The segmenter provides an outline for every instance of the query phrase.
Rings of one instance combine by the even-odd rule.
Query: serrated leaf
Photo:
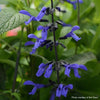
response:
[[[7,8],[3,9],[0,13],[0,34],[15,28],[19,26],[24,23],[24,22],[28,20],[29,17],[19,13],[11,8]]]
[[[93,53],[89,52],[81,54],[79,54],[71,57],[65,60],[69,63],[73,63],[82,64],[88,63],[86,62],[96,59],[95,55]]]

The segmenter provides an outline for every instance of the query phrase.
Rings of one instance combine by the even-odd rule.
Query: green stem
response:
[[[77,23],[79,26],[80,22],[80,11],[79,0],[77,0],[78,4],[78,8],[77,17]],[[78,42],[76,42],[75,54],[77,54],[78,46]]]
[[[16,62],[15,69],[14,77],[12,89],[12,94],[14,92],[16,84],[16,80],[17,76],[18,68],[20,57],[21,52],[22,40],[23,32],[24,28],[22,28],[21,35],[21,37],[19,45],[19,49],[18,49]]]

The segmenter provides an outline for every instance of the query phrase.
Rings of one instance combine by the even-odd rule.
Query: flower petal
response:
[[[47,8],[45,7],[44,6],[36,18],[37,21],[40,21],[45,14],[45,12]]]
[[[40,68],[46,65],[43,63],[41,63],[38,68]]]
[[[27,81],[26,82],[25,80],[24,85],[34,85],[36,84],[29,80]]]
[[[76,4],[74,3],[72,4],[74,9],[76,9]]]
[[[71,33],[72,38],[76,41],[78,41],[82,38],[79,38],[77,35],[73,33],[72,35]]]
[[[83,0],[79,0],[79,3],[83,3]]]
[[[36,84],[36,86],[38,89],[41,88],[45,87],[45,85],[41,84]]]
[[[47,65],[48,64],[41,63],[39,66],[39,68],[36,74],[37,77],[40,77],[44,72]]]
[[[71,37],[72,32],[68,33],[68,34],[64,36],[59,38],[60,39],[68,39],[66,38]]]
[[[28,37],[29,38],[40,39],[38,37],[33,34],[29,34]]]
[[[70,72],[71,70],[68,66],[70,65],[66,66],[65,71],[65,76],[66,74],[69,78],[70,76]]]
[[[80,78],[82,77],[78,74],[78,69],[74,69],[74,73],[75,77]]]
[[[73,85],[71,84],[69,84],[65,87],[72,89],[73,89]]]
[[[27,41],[25,44],[25,46],[32,45],[34,45],[34,42],[30,41]]]
[[[27,21],[25,21],[25,25],[27,25],[32,21],[33,17],[29,17],[31,18]]]
[[[59,97],[61,96],[62,92],[63,84],[60,84],[57,89],[56,92],[56,96]]]
[[[76,27],[75,25],[72,29],[72,33],[73,32],[80,29],[80,27],[76,25]]]
[[[43,29],[43,26],[38,26],[37,29],[38,31]]]
[[[78,64],[70,64],[69,67],[73,69],[80,68]]]
[[[36,93],[37,87],[34,87],[30,93],[28,94],[30,95],[34,95]]]
[[[62,90],[62,94],[65,98],[66,97],[68,92],[68,88],[64,87]]]
[[[47,39],[48,28],[50,27],[44,27],[42,31],[42,39],[45,40]]]
[[[32,49],[32,52],[31,50],[30,54],[34,54],[36,51],[36,49]]]
[[[87,71],[88,70],[85,65],[79,65],[80,68]]]
[[[31,17],[32,16],[29,12],[25,10],[21,10],[20,12],[19,10],[19,13],[30,16]]]
[[[47,68],[45,73],[44,76],[45,78],[49,78],[51,75],[53,70],[52,69],[52,64],[50,64],[48,68]]]

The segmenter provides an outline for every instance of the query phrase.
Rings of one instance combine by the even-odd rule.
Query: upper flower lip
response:
[[[50,63],[44,64],[44,63],[41,63],[38,68],[38,70],[36,74],[37,77],[40,77],[45,72],[44,76],[45,78],[49,78],[51,75],[52,74],[52,66],[53,66],[53,62],[49,62]],[[49,67],[48,68],[46,68],[49,65]],[[46,72],[45,71],[46,71]]]

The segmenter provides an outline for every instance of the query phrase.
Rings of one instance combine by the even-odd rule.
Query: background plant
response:
[[[8,2],[5,2],[7,6],[7,8],[2,10],[0,13],[0,34],[1,32],[0,39],[0,45],[1,43],[0,50],[0,75],[1,79],[0,86],[1,92],[0,99],[4,100],[9,99],[11,99],[13,94],[17,99],[25,100],[30,99],[30,100],[39,97],[38,99],[44,100],[46,99],[48,100],[50,97],[50,93],[47,93],[45,89],[40,90],[36,95],[37,96],[30,96],[26,93],[31,90],[32,87],[23,87],[23,82],[28,79],[33,80],[38,83],[40,82],[42,83],[46,83],[46,80],[37,79],[33,73],[36,73],[37,69],[37,66],[42,62],[46,62],[54,58],[54,52],[51,53],[50,51],[45,49],[46,48],[39,48],[37,54],[31,56],[32,59],[30,61],[30,57],[29,53],[31,48],[23,46],[27,40],[27,34],[28,34],[34,31],[35,35],[39,36],[39,34],[36,30],[36,27],[41,24],[36,22],[30,24],[29,26],[24,26],[24,21],[25,21],[29,18],[26,16],[22,15],[17,12],[22,9],[28,10],[32,15],[33,15],[37,14],[44,5],[44,3],[46,7],[50,5],[50,1],[45,2],[44,0],[41,4],[38,0],[34,1],[35,8],[35,10],[29,7],[33,1],[30,1],[30,4],[23,0],[22,1],[16,0],[16,2],[12,0],[6,1]],[[74,84],[74,89],[71,94],[71,95],[82,96],[86,96],[90,95],[91,96],[96,95],[94,96],[99,96],[100,92],[99,85],[99,81],[100,65],[99,60],[100,62],[99,54],[100,56],[99,43],[100,39],[99,32],[100,27],[99,24],[100,17],[99,16],[99,4],[100,4],[98,0],[89,0],[87,3],[87,0],[83,0],[84,2],[80,7],[80,26],[81,30],[75,33],[79,33],[81,38],[82,36],[82,40],[77,44],[78,46],[77,51],[77,55],[75,55],[76,44],[73,40],[69,39],[66,41],[62,41],[66,47],[68,48],[63,50],[59,45],[58,51],[58,55],[59,59],[63,59],[67,61],[73,63],[84,64],[88,67],[88,72],[82,72],[83,74],[80,73],[82,77],[82,78],[78,80],[72,76],[72,79],[67,79],[67,81]],[[63,8],[67,10],[68,11],[64,15],[57,13],[57,15],[56,19],[58,19],[58,17],[67,23],[72,23],[70,24],[75,25],[77,22],[77,10],[73,10],[73,8],[70,4],[66,3],[62,4],[58,2],[60,1],[55,0],[53,4],[58,5]],[[13,82],[14,71],[17,55],[17,53],[19,45],[19,40],[22,39],[22,43],[20,60],[18,69],[18,73],[16,86],[15,93],[11,93],[12,86]],[[19,31],[17,36],[13,37],[6,37],[6,33],[5,32],[16,27],[17,27],[22,24],[23,23],[22,28],[23,26],[26,31],[23,32],[23,40],[21,37],[21,31]],[[70,30],[70,28],[65,28],[60,27],[58,31],[59,31],[58,35],[63,36],[65,32],[67,34],[66,30]],[[66,84],[66,77],[63,77],[63,69],[60,78],[64,84],[64,81]],[[51,40],[52,36],[52,35],[48,36]],[[69,93],[68,98],[70,100],[70,94]],[[53,79],[55,75],[54,74],[51,78]],[[43,26],[46,23],[42,23]],[[34,68],[36,70],[31,70]],[[50,89],[46,90],[49,91]],[[63,96],[62,99],[64,99]],[[50,53],[51,55],[48,54]]]

